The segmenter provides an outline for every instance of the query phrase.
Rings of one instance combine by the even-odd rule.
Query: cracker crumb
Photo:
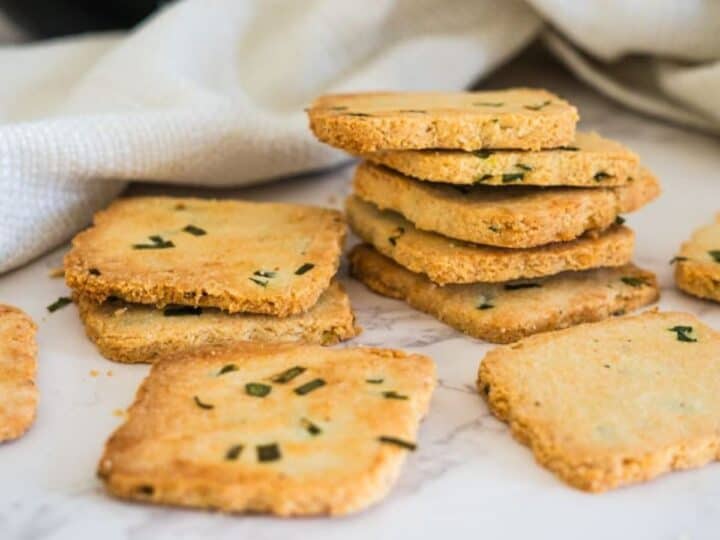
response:
[[[60,278],[64,277],[64,268],[62,267],[55,267],[57,268],[53,268],[48,271],[48,277],[55,279],[56,278]]]
[[[91,369],[89,373],[91,377],[95,377],[99,376],[99,371],[94,369]]]

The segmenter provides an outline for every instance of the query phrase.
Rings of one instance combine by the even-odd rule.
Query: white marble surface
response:
[[[39,322],[39,384],[42,399],[36,424],[22,440],[0,446],[0,539],[121,539],[138,540],[212,538],[284,538],[294,536],[315,539],[468,537],[471,533],[488,538],[556,538],[708,539],[720,536],[720,465],[668,475],[649,483],[600,495],[588,495],[566,486],[534,462],[529,451],[512,440],[505,426],[490,416],[473,386],[478,363],[490,346],[464,336],[401,303],[373,295],[361,285],[343,276],[364,332],[353,343],[399,347],[429,355],[436,361],[441,382],[419,436],[419,450],[410,456],[397,487],[383,503],[350,518],[281,520],[264,517],[237,517],[124,503],[106,497],[94,473],[104,440],[121,420],[115,412],[128,406],[148,367],[119,365],[103,359],[84,335],[74,305],[49,315],[44,307],[67,292],[62,280],[48,278],[48,270],[60,264],[64,247],[23,269],[0,278],[0,302],[21,306]],[[585,129],[596,129],[631,146],[660,177],[665,191],[661,199],[627,220],[638,232],[637,262],[658,272],[663,288],[661,309],[684,309],[695,313],[720,329],[720,306],[685,297],[673,288],[669,260],[690,231],[720,211],[720,140],[656,123],[619,108],[555,69],[539,65],[532,56],[510,66],[490,80],[492,86],[512,84],[543,85],[555,89],[579,105]],[[221,194],[261,200],[286,200],[338,206],[348,190],[349,168],[324,175],[275,183],[271,186]],[[140,187],[140,192],[168,191],[162,188]]]

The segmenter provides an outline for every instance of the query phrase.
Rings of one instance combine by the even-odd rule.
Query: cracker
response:
[[[718,214],[714,223],[696,230],[688,241],[683,244],[679,254],[674,260],[676,264],[675,273],[675,280],[678,287],[682,290],[692,295],[720,302],[720,214]]]
[[[321,296],[317,304],[305,313],[283,318],[254,314],[228,314],[214,308],[197,308],[189,306],[168,306],[163,311],[147,305],[126,303],[120,300],[107,300],[99,305],[82,296],[75,299],[87,334],[106,358],[121,362],[153,363],[163,358],[191,352],[206,346],[230,346],[245,341],[269,343],[300,342],[332,345],[355,336],[359,333],[347,294],[338,282],[333,282]]]
[[[411,272],[364,244],[354,248],[350,254],[351,273],[374,291],[386,296],[406,301],[412,307],[433,316],[452,327],[473,337],[496,343],[509,343],[529,335],[567,327],[585,322],[597,321],[633,310],[657,300],[659,293],[655,275],[632,265],[616,268],[563,273],[551,277],[504,283],[484,283],[438,286],[422,275]]]
[[[26,432],[35,419],[38,399],[38,392],[35,381],[37,366],[37,346],[35,337],[37,327],[30,317],[17,308],[6,305],[0,305],[0,442],[17,438]]]
[[[452,150],[407,150],[399,151],[389,150],[362,154],[366,159],[377,164],[383,165],[420,180],[465,185],[481,184],[486,185],[502,185],[515,184],[549,186],[607,187],[624,185],[640,174],[638,156],[619,143],[605,138],[595,133],[577,133],[572,145],[561,148],[532,152],[525,152],[514,150],[483,150],[475,152]]]
[[[504,90],[473,92],[379,92],[324,95],[315,100],[308,112],[311,130],[323,142],[354,153],[394,150],[436,148],[475,150],[485,148],[512,148],[535,150],[572,144],[578,115],[576,108],[552,93],[538,89],[517,88]]]
[[[94,217],[94,226],[74,237],[72,251],[64,258],[66,283],[78,293],[99,304],[111,295],[132,303],[154,304],[161,308],[168,304],[216,307],[232,313],[241,311],[274,315],[283,317],[303,312],[313,306],[336,272],[346,227],[340,213],[334,210],[289,204],[185,198],[148,197],[120,199]]]
[[[613,224],[619,214],[636,210],[659,195],[660,189],[656,178],[647,171],[626,186],[605,189],[568,187],[543,188],[514,186],[510,187],[481,186],[469,187],[454,186],[417,181],[383,167],[363,163],[357,169],[354,181],[354,190],[356,195],[382,209],[389,209],[398,212],[420,229],[436,232],[452,238],[499,247],[526,248],[555,242],[572,240],[589,231],[603,230]]]
[[[531,448],[537,461],[576,488],[597,492],[636,482],[645,481],[668,471],[700,466],[719,457],[720,375],[720,335],[689,314],[648,312],[638,316],[622,318],[532,337],[511,346],[497,348],[486,355],[479,368],[478,389],[485,395],[494,414],[509,424],[515,437]]]
[[[628,227],[616,225],[596,235],[589,235],[567,242],[561,242],[533,248],[514,249],[486,246],[450,239],[435,233],[419,230],[397,213],[380,210],[352,195],[347,201],[346,212],[348,221],[353,231],[377,250],[409,270],[427,275],[433,282],[442,285],[449,283],[499,282],[523,278],[534,278],[556,274],[564,271],[619,266],[629,263],[633,255],[634,234]]]
[[[409,449],[415,445],[419,420],[426,413],[435,383],[435,366],[429,358],[391,350],[363,348],[330,349],[317,346],[244,344],[225,351],[212,350],[157,362],[139,390],[126,422],[108,440],[98,471],[112,495],[141,501],[240,512],[265,512],[282,515],[344,514],[362,509],[384,497],[396,479]]]

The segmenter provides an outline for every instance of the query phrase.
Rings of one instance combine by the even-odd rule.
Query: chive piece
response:
[[[522,163],[518,163],[514,166],[524,171],[531,171],[532,169],[532,167],[528,165]]]
[[[72,302],[71,298],[67,297],[59,297],[56,301],[46,307],[47,311],[52,313],[68,305]]]
[[[214,409],[214,405],[202,402],[198,396],[197,395],[193,397],[194,400],[196,405],[201,408],[207,410]]]
[[[388,399],[407,400],[409,396],[400,394],[393,390],[389,391],[386,391],[382,393],[383,397],[387,398]]]
[[[693,331],[693,327],[689,326],[676,326],[667,329],[668,331],[675,332],[677,340],[683,342],[697,342],[697,339],[690,336]]]
[[[163,311],[163,315],[167,317],[172,316],[199,315],[202,313],[202,308],[198,307],[178,305],[166,306]]]
[[[207,232],[203,229],[199,227],[198,227],[191,224],[188,225],[182,229],[183,231],[195,236],[202,236],[207,234]]]
[[[248,395],[255,397],[264,397],[268,395],[271,391],[272,387],[268,385],[259,383],[252,382],[245,385],[245,390]]]
[[[382,443],[394,445],[407,450],[412,451],[416,450],[417,446],[416,444],[395,437],[389,436],[378,436],[378,441]]]
[[[295,366],[270,378],[272,382],[284,384],[289,382],[301,374],[306,371],[306,368],[299,366]]]
[[[500,232],[501,228],[499,226],[492,224],[488,227],[489,229],[489,230],[495,233],[496,233]]]
[[[138,494],[144,495],[147,496],[153,496],[155,491],[154,486],[148,484],[145,484],[137,486],[136,490]]]
[[[277,276],[277,272],[274,271],[258,270],[254,272],[254,275],[257,276],[265,278],[273,278]]]
[[[492,303],[486,302],[480,303],[477,307],[478,310],[484,310],[491,309],[495,307]]]
[[[309,393],[312,391],[325,385],[327,383],[322,379],[317,378],[313,380],[298,387],[293,390],[298,395],[304,395]]]
[[[624,217],[620,216],[616,216],[615,220],[615,224],[618,225],[623,225],[626,221]]]
[[[384,380],[383,378],[376,378],[374,379],[366,379],[366,381],[364,382],[371,384],[381,384],[385,381]]]
[[[716,250],[712,250],[708,251],[708,254],[713,258],[715,262],[720,263],[720,249]]]
[[[493,175],[489,174],[483,174],[483,175],[479,177],[474,180],[474,183],[482,183],[492,179]]]
[[[398,111],[398,112],[403,113],[427,113],[427,111],[426,110],[416,109],[403,109]]]
[[[648,285],[646,278],[630,276],[625,276],[621,278],[622,282],[632,287],[636,288]]]
[[[504,290],[516,290],[530,288],[539,288],[542,286],[540,283],[532,282],[527,283],[508,283],[504,285]]]
[[[522,181],[524,178],[524,173],[507,173],[502,175],[502,182],[505,183],[510,183],[516,181]]]
[[[397,241],[405,232],[405,231],[404,227],[397,227],[396,229],[396,233],[395,235],[388,238],[388,242],[389,241],[391,245],[396,246],[397,242]]]
[[[302,426],[306,429],[311,436],[316,436],[322,433],[322,429],[316,425],[306,418],[302,418],[300,421]]]
[[[613,177],[613,175],[611,175],[603,171],[598,171],[593,177],[594,180],[598,182]]]
[[[164,249],[171,248],[175,247],[174,243],[168,240],[164,240],[161,236],[157,235],[152,235],[148,237],[152,243],[150,244],[133,244],[131,248],[140,250],[143,249]]]
[[[257,451],[257,458],[259,462],[264,462],[275,461],[281,459],[281,453],[279,448],[276,443],[273,443],[265,445],[259,445],[256,447]]]
[[[88,271],[89,274],[95,276],[100,276],[101,274],[100,270],[96,268],[90,268]]]
[[[253,282],[262,287],[265,288],[267,287],[268,283],[267,281],[263,281],[259,279],[253,277],[249,277],[248,279]]]
[[[579,151],[579,148],[575,146],[561,146],[557,148],[560,150],[571,151]]]
[[[490,157],[493,153],[492,151],[488,150],[477,150],[472,152],[474,155],[481,159],[486,159]]]
[[[504,105],[504,102],[475,102],[471,104],[474,106],[495,107],[500,107]]]
[[[534,111],[538,111],[551,104],[551,100],[548,100],[541,103],[533,105],[526,105],[525,107],[526,109]]]
[[[346,116],[365,117],[370,117],[371,115],[366,113],[356,112],[349,112],[344,114],[348,115]]]
[[[299,267],[295,272],[295,275],[302,275],[314,268],[315,265],[312,263],[305,263]]]
[[[688,259],[687,257],[681,256],[676,256],[672,258],[669,263],[671,265],[677,262],[687,261]]]
[[[227,364],[222,367],[217,374],[217,376],[223,375],[230,372],[237,371],[239,367],[235,364],[230,363],[232,364]]]
[[[227,451],[225,455],[225,459],[229,461],[233,461],[237,460],[241,453],[243,449],[243,445],[237,444],[230,447]]]

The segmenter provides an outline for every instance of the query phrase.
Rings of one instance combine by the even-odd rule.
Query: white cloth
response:
[[[131,32],[83,36],[37,44],[0,47],[0,228],[0,272],[16,267],[67,239],[134,179],[213,186],[237,186],[332,165],[343,160],[342,154],[313,140],[302,108],[319,93],[366,89],[462,89],[510,57],[542,32],[544,16],[567,38],[548,33],[548,45],[582,77],[630,105],[684,123],[720,132],[720,66],[720,6],[713,1],[627,0],[528,0],[375,0],[183,0],[169,6]],[[605,66],[629,53],[657,54],[700,63],[636,60],[657,76],[641,87],[618,66]],[[579,52],[567,39],[586,50]]]

